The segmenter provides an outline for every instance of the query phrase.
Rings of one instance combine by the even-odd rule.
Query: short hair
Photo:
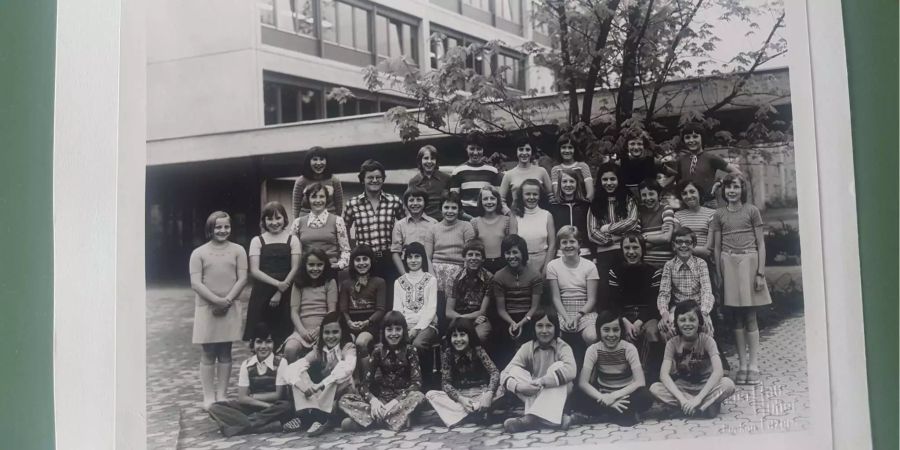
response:
[[[705,143],[706,139],[706,128],[702,123],[694,121],[683,124],[678,132],[683,144],[683,139],[686,134],[694,133],[699,134]]]
[[[469,337],[469,348],[472,349],[482,346],[475,329],[474,321],[471,319],[463,317],[458,317],[451,320],[447,329],[445,336],[446,346],[452,351],[456,351],[451,342],[453,331],[462,331]]]
[[[638,186],[638,193],[643,190],[646,189],[652,190],[660,194],[662,193],[663,189],[659,184],[656,179],[652,178],[648,178],[640,182]]]
[[[332,175],[327,163],[328,158],[325,149],[320,146],[313,146],[307,150],[307,153],[301,167],[301,173],[305,178],[314,179],[326,179],[331,177]],[[315,173],[312,169],[311,165],[313,157],[321,157],[326,159],[326,165],[325,169],[321,175]]]
[[[424,172],[422,165],[422,160],[427,153],[430,153],[436,160],[438,157],[438,152],[436,147],[432,145],[428,144],[423,146],[418,150],[416,160],[418,168],[420,172]],[[439,166],[436,162],[435,167],[435,171],[439,170]]]
[[[449,202],[457,205],[461,215],[463,209],[463,205],[459,193],[452,191],[448,191],[442,196],[441,203],[441,208],[443,208],[443,204]]]
[[[562,193],[561,189],[562,181],[562,176],[565,175],[574,178],[576,181],[576,190],[574,195],[575,201],[580,201],[587,202],[586,188],[586,184],[581,170],[573,168],[562,168],[558,171],[556,180],[557,188],[556,196],[561,204]]]
[[[427,192],[419,188],[412,187],[406,190],[403,194],[402,198],[404,206],[406,205],[410,197],[419,197],[423,198],[424,202],[427,204],[429,200],[429,196]]]
[[[328,282],[331,274],[331,267],[330,260],[324,250],[316,247],[312,247],[304,252],[301,257],[298,284],[301,287],[309,287],[322,286]],[[307,272],[307,268],[308,261],[311,256],[315,256],[319,260],[323,261],[324,265],[322,274],[318,279],[314,280],[310,278]]]
[[[746,180],[740,175],[736,174],[728,174],[723,178],[721,186],[724,194],[724,188],[736,182],[740,184],[741,190],[740,200],[743,204],[747,202],[748,193],[747,184]]]
[[[314,183],[305,187],[303,194],[303,200],[306,207],[311,209],[311,205],[310,200],[311,196],[321,191],[325,193],[326,200],[326,204],[330,202],[332,198],[332,196],[326,186],[320,183]]]
[[[692,245],[697,245],[697,237],[695,232],[691,228],[686,226],[682,226],[677,228],[672,234],[670,241],[673,246],[677,238],[684,236],[689,236],[692,241]]]
[[[365,174],[369,172],[375,171],[379,171],[384,178],[387,175],[384,166],[379,162],[373,159],[368,159],[361,164],[360,169],[358,176],[359,182],[364,185],[365,179]]]
[[[681,315],[693,312],[695,313],[698,319],[698,327],[702,329],[705,323],[700,305],[696,300],[686,300],[680,302],[675,306],[673,322],[674,320],[676,334],[681,335],[681,331],[677,324],[678,324],[678,319]]]
[[[352,338],[351,333],[346,323],[343,319],[343,314],[339,311],[335,310],[327,313],[324,317],[319,327],[318,340],[316,344],[316,348],[319,353],[319,361],[325,362],[324,351],[324,345],[325,347],[323,336],[325,325],[332,323],[337,323],[340,329],[341,333],[340,341],[337,348],[343,348],[347,343],[352,342]]]
[[[627,129],[623,134],[624,141],[627,151],[627,142],[634,140],[640,140],[644,147],[645,151],[650,150],[651,142],[646,132],[640,130],[634,129]]]
[[[477,251],[481,253],[482,257],[486,257],[486,251],[485,246],[482,240],[478,238],[474,238],[467,241],[464,246],[462,254],[464,257],[466,253],[470,251]]]
[[[276,213],[281,215],[284,220],[283,230],[289,226],[287,213],[285,207],[280,202],[274,201],[266,203],[262,210],[260,217],[260,227],[261,233],[268,231],[265,224],[265,219],[274,217]]]
[[[679,200],[683,201],[683,192],[688,186],[693,185],[695,189],[697,189],[698,193],[702,196],[703,195],[701,187],[697,183],[697,182],[692,179],[686,179],[678,182],[675,186],[675,193]]]
[[[205,224],[205,236],[207,240],[212,238],[217,219],[228,219],[230,224],[231,219],[228,213],[221,211],[213,211],[208,217]]]
[[[251,350],[255,350],[255,345],[254,341],[257,339],[264,339],[270,337],[274,337],[272,332],[268,324],[264,321],[260,321],[253,325],[249,334],[249,346]]]
[[[478,130],[469,132],[466,136],[465,141],[466,146],[472,145],[479,147],[483,149],[484,145],[486,139],[484,133]]]
[[[503,238],[501,242],[501,252],[504,257],[507,252],[513,248],[517,248],[522,254],[522,264],[527,266],[528,260],[528,252],[527,243],[522,237],[517,234],[510,234]]]
[[[491,185],[487,185],[480,188],[478,192],[476,198],[476,207],[475,214],[477,218],[483,216],[486,212],[483,206],[482,199],[482,191],[489,191],[497,200],[497,204],[495,207],[495,212],[501,215],[502,211],[502,205],[501,196],[497,187]]]
[[[390,310],[383,317],[380,330],[381,343],[387,344],[385,337],[385,331],[388,327],[395,326],[402,326],[402,336],[401,345],[408,344],[409,339],[408,334],[408,324],[403,314],[399,311],[395,310]]]
[[[364,243],[360,243],[355,246],[350,254],[350,258],[349,271],[351,278],[355,279],[359,277],[360,275],[357,270],[354,263],[357,256],[367,256],[373,265],[375,262],[374,252],[370,246]],[[372,273],[372,267],[370,267],[369,275]]]
[[[556,314],[549,313],[545,311],[541,311],[536,313],[532,319],[532,323],[535,327],[538,322],[544,318],[547,318],[554,326],[554,338],[559,338],[561,331],[558,318]]]
[[[422,271],[427,273],[428,269],[428,261],[427,254],[423,245],[419,242],[412,242],[403,247],[403,263],[406,270],[409,270],[406,259],[412,254],[419,254],[422,258]]]
[[[621,333],[625,330],[624,318],[620,311],[613,309],[603,309],[598,312],[595,323],[595,331],[598,338],[601,336],[601,329],[604,324],[614,321],[617,321],[620,327],[620,339],[621,337]]]
[[[639,243],[642,251],[643,256],[646,252],[646,243],[645,239],[641,233],[635,231],[631,231],[624,234],[619,244],[619,248],[622,249],[626,241],[635,240]]]
[[[579,232],[578,228],[573,225],[564,225],[557,231],[556,236],[557,244],[564,238],[570,238],[578,240]]]
[[[530,178],[523,181],[519,187],[515,192],[515,196],[513,204],[513,212],[519,217],[523,217],[525,212],[524,197],[524,188],[527,186],[533,186],[538,188],[539,196],[539,205],[546,203],[546,194],[543,187],[539,181],[535,179]]]

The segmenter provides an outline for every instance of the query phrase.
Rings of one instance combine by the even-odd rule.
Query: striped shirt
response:
[[[619,243],[623,235],[630,231],[640,231],[641,224],[638,218],[637,207],[634,201],[631,197],[626,197],[626,207],[627,215],[623,217],[617,214],[615,197],[609,196],[605,211],[601,210],[601,217],[598,217],[590,210],[587,215],[587,224],[590,241],[597,244],[597,252],[614,251],[619,251]],[[601,230],[604,225],[609,225],[606,231]]]
[[[697,237],[697,247],[706,247],[708,243],[708,232],[710,227],[710,223],[715,212],[713,209],[701,206],[699,210],[696,212],[685,209],[675,212],[675,218],[679,227],[686,227],[691,229]]]
[[[510,314],[526,314],[531,308],[532,296],[541,294],[543,287],[543,279],[538,273],[526,267],[521,273],[515,274],[509,267],[505,267],[494,274],[493,283],[494,297],[503,296],[505,300],[506,311]]]
[[[643,372],[638,352],[634,345],[622,339],[614,349],[610,350],[601,342],[594,343],[586,350],[583,370],[591,370],[590,383],[596,387],[612,390],[618,390],[633,382],[633,374]]]
[[[490,164],[472,165],[466,163],[455,168],[450,176],[449,190],[453,192],[458,192],[462,201],[464,211],[471,216],[476,216],[477,200],[478,193],[482,187],[491,185],[499,186],[500,182],[498,170]]]
[[[651,210],[644,208],[640,208],[640,214],[641,230],[643,233],[664,232],[669,232],[673,231],[676,225],[675,217],[673,212],[670,208],[659,205],[655,210]],[[644,258],[644,262],[656,267],[660,267],[673,257],[674,253],[671,243],[667,242],[658,244],[652,244],[647,242]]]

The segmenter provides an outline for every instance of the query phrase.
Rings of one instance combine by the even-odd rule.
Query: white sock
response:
[[[758,329],[753,331],[747,331],[746,333],[749,346],[749,370],[759,370],[758,361],[758,357],[760,349],[760,335]]]
[[[735,341],[737,349],[739,360],[739,370],[747,370],[748,364],[747,337],[747,331],[743,328],[737,328],[734,330],[735,336]]]
[[[215,382],[216,366],[213,364],[205,364],[201,363],[200,368],[200,377],[203,394],[203,408],[206,409],[216,401],[215,388]]]

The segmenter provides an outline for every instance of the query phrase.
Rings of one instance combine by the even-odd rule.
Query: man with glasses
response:
[[[675,329],[672,312],[677,303],[687,300],[693,300],[699,302],[704,321],[704,327],[702,331],[712,335],[713,327],[710,315],[714,305],[714,299],[712,291],[708,266],[704,260],[695,256],[692,251],[698,239],[689,227],[681,227],[673,233],[671,242],[675,253],[675,257],[666,262],[662,270],[659,293],[657,299],[657,307],[661,317],[660,330],[667,339],[675,336]]]
[[[396,221],[404,217],[404,207],[399,197],[383,192],[385,177],[385,169],[381,163],[372,159],[364,161],[360,168],[358,179],[363,186],[364,192],[350,199],[344,211],[344,221],[348,230],[353,227],[355,236],[353,245],[366,244],[371,247],[375,255],[375,259],[372,263],[372,274],[383,278],[390,292],[398,275],[392,262],[390,249],[393,229]],[[389,291],[387,299],[392,299]]]

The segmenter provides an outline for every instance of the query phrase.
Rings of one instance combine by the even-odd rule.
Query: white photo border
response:
[[[56,67],[54,145],[54,387],[56,444],[58,448],[141,448],[146,445],[146,383],[144,245],[144,198],[146,162],[146,0],[88,0],[80,2],[57,2]],[[849,104],[840,0],[786,0],[796,161],[817,161],[813,164],[796,164],[803,275],[811,420],[806,431],[665,441],[666,448],[689,448],[780,449],[871,448],[863,330],[860,281]],[[614,444],[621,449],[658,449],[659,441]]]

